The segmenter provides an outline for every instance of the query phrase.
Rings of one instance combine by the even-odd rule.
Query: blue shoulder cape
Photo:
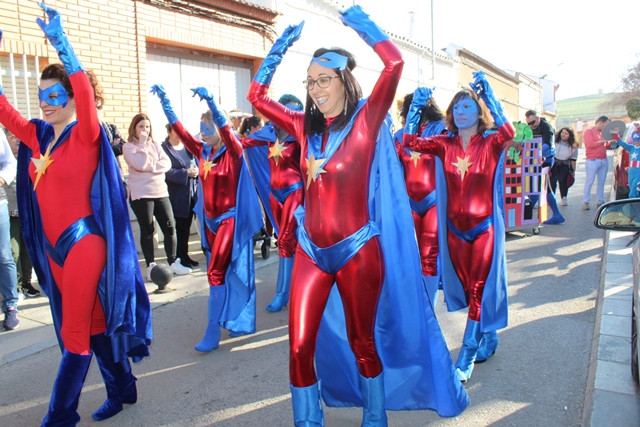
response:
[[[91,200],[94,216],[105,238],[107,249],[107,261],[98,286],[98,293],[104,312],[107,325],[105,335],[111,338],[115,360],[119,361],[131,356],[135,362],[149,355],[148,347],[152,338],[151,308],[139,265],[136,247],[131,229],[126,196],[117,163],[103,128],[101,128],[100,158],[91,189]],[[60,333],[62,318],[62,305],[61,294],[50,270],[47,255],[46,244],[37,197],[28,173],[28,166],[33,155],[28,146],[21,144],[19,150],[17,184],[19,209],[21,213],[21,226],[26,245],[41,286],[49,298],[54,324],[60,347],[64,349]],[[47,142],[53,138],[53,126],[41,120],[34,119],[41,152],[45,150]],[[76,122],[72,122],[62,133],[51,152],[67,141]]]
[[[507,327],[508,318],[507,275],[505,244],[504,182],[504,172],[505,152],[500,156],[494,177],[493,188],[493,201],[494,253],[491,266],[482,295],[481,314],[480,319],[482,332],[491,332]],[[442,266],[442,284],[448,311],[456,311],[468,306],[462,284],[455,271],[450,258],[447,241],[447,227],[439,227],[438,231]],[[446,201],[442,206],[446,210]],[[446,192],[443,193],[446,199]]]
[[[236,192],[236,211],[232,254],[230,263],[225,276],[226,296],[219,323],[222,327],[239,334],[255,333],[256,299],[255,276],[253,245],[253,237],[263,226],[262,213],[256,192],[243,156],[241,171]],[[201,245],[205,250],[208,267],[211,254],[211,249],[207,240],[205,231],[204,192],[199,180],[199,193],[203,196],[198,198],[194,210],[199,219],[201,240]],[[204,144],[202,158],[208,158],[212,148]],[[226,145],[216,153],[214,159],[226,152]]]
[[[371,219],[377,222],[380,228],[380,238],[385,264],[385,278],[378,305],[375,333],[376,346],[382,362],[385,391],[385,407],[390,410],[433,409],[443,416],[455,416],[461,413],[470,401],[463,385],[455,378],[453,362],[436,318],[427,292],[423,284],[418,248],[401,166],[393,145],[389,117],[380,132],[369,182],[369,190]],[[329,298],[319,330],[316,354],[316,366],[324,400],[328,406],[362,406],[357,365],[347,339],[343,306],[335,284]]]

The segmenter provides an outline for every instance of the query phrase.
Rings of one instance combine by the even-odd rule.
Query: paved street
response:
[[[602,268],[604,231],[592,227],[595,202],[589,212],[581,209],[584,166],[581,161],[576,183],[570,190],[568,206],[560,208],[568,221],[561,225],[542,227],[539,236],[529,232],[507,233],[510,310],[509,327],[500,332],[500,345],[495,357],[477,367],[466,387],[472,403],[458,418],[444,419],[429,411],[388,412],[390,426],[473,426],[486,425],[509,426],[578,426],[583,424],[585,400],[594,376],[594,331],[598,317],[597,300],[603,272]],[[151,350],[153,355],[133,367],[138,380],[139,401],[115,417],[99,425],[138,426],[164,425],[173,426],[292,426],[290,394],[288,387],[287,311],[270,314],[263,309],[274,293],[278,254],[273,249],[271,257],[266,261],[257,256],[258,332],[250,336],[230,339],[225,332],[220,348],[208,354],[197,353],[193,348],[204,332],[207,291],[203,270],[197,270],[192,275],[177,278],[169,285],[176,290],[167,294],[152,294],[155,339]],[[32,354],[27,349],[22,359],[0,363],[0,425],[38,425],[44,415],[60,357],[59,348],[49,346],[42,351]],[[94,362],[85,383],[80,403],[81,425],[94,424],[91,414],[105,399],[104,385]],[[440,294],[436,312],[454,360],[459,349],[466,316],[465,312],[447,313]],[[357,426],[361,419],[361,408],[325,408],[327,426]],[[17,341],[23,331],[0,333],[0,348]],[[24,301],[30,310],[46,309],[46,299]],[[26,308],[22,318],[28,322]],[[51,327],[41,326],[49,334]]]

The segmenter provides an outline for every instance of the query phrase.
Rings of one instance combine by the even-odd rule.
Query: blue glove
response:
[[[275,41],[268,54],[263,61],[260,68],[254,77],[254,81],[263,85],[269,85],[271,82],[276,69],[281,62],[285,53],[292,44],[299,39],[304,24],[304,20],[300,24],[287,27],[281,36]]]
[[[372,47],[379,42],[386,40],[389,38],[386,33],[371,20],[368,14],[366,14],[358,4],[340,12],[343,24],[350,27],[355,30],[358,34],[368,45]]]
[[[161,102],[162,107],[165,114],[168,120],[170,125],[173,125],[179,121],[175,113],[172,108],[170,101],[166,96],[166,93],[162,85],[155,84],[157,85],[153,85],[150,92],[158,96]]]
[[[201,101],[205,99],[212,113],[212,119],[216,127],[221,128],[227,125],[227,119],[225,115],[219,110],[212,96],[205,87],[198,87],[190,90],[194,92],[193,96],[199,95]]]
[[[407,114],[404,133],[410,135],[417,134],[418,128],[420,124],[421,113],[427,102],[432,96],[433,90],[425,87],[420,87],[415,90],[409,110]]]
[[[494,120],[495,124],[499,127],[508,122],[501,105],[495,96],[491,87],[485,76],[484,71],[480,71],[472,73],[475,79],[473,83],[469,83],[473,91],[482,99],[489,110]]]
[[[46,13],[49,19],[49,24],[46,23],[38,17],[36,21],[58,53],[60,59],[69,76],[79,71],[84,71],[72,47],[69,43],[67,36],[62,27],[62,21],[60,15],[56,10],[49,7],[42,2],[38,4]]]
[[[0,95],[3,95],[4,93],[3,88],[1,83],[1,79],[0,82]],[[0,30],[0,43],[2,39],[2,30]]]

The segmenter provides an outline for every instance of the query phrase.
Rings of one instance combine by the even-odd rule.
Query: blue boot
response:
[[[463,338],[462,346],[459,352],[456,364],[456,376],[462,383],[467,382],[471,375],[482,335],[479,322],[472,320],[468,318]]]
[[[319,385],[317,381],[315,384],[305,387],[295,387],[290,385],[292,400],[294,424],[297,427],[301,427],[324,426],[324,419],[322,405],[320,398]]]
[[[51,395],[48,412],[42,422],[41,426],[75,426],[80,420],[80,416],[76,411],[78,406],[80,394],[88,371],[92,355],[81,355],[64,350]]]
[[[209,286],[210,294],[208,300],[208,320],[207,327],[203,339],[195,346],[195,350],[202,352],[209,352],[214,349],[218,348],[221,334],[220,331],[219,319],[224,304],[225,296],[225,285],[220,285],[218,286]]]
[[[478,351],[476,357],[475,363],[477,364],[485,362],[489,358],[494,355],[498,345],[498,335],[496,331],[492,331],[483,334]]]
[[[92,414],[92,418],[97,421],[101,421],[110,418],[123,410],[123,403],[130,404],[136,403],[137,399],[136,378],[132,373],[130,364],[128,358],[118,362],[114,362],[113,349],[111,339],[103,334],[91,336],[91,348],[96,357],[101,374],[104,381],[107,394],[107,398],[100,408]]]
[[[266,308],[267,311],[273,312],[277,312],[287,305],[289,298],[289,293],[291,276],[293,264],[293,257],[284,257],[280,258],[277,283],[276,293],[271,303]]]
[[[376,378],[367,378],[359,375],[360,386],[363,402],[363,416],[362,427],[387,427],[387,418],[385,410],[385,395],[384,388],[383,373],[380,373]]]
[[[552,225],[555,224],[560,224],[565,222],[565,218],[561,214],[558,208],[555,196],[552,192],[547,192],[547,203],[551,209],[552,213],[553,213],[552,217],[542,223],[545,224]]]

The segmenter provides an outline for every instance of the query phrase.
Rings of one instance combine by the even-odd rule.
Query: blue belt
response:
[[[277,189],[271,188],[271,193],[274,197],[280,204],[284,204],[287,197],[292,193],[299,189],[303,186],[303,181],[299,181],[291,185],[281,189]]]
[[[459,230],[447,219],[447,225],[450,231],[460,239],[467,242],[471,242],[475,241],[478,236],[488,230],[493,224],[493,217],[494,216],[490,215],[470,230],[463,232]]]
[[[216,234],[219,227],[222,221],[226,219],[231,217],[235,217],[236,213],[236,208],[232,207],[226,212],[222,214],[215,218],[208,218],[205,214],[205,223],[207,227],[215,234]]]
[[[322,271],[334,275],[373,237],[380,234],[378,226],[374,221],[369,221],[355,233],[328,247],[324,248],[319,247],[312,242],[307,233],[303,223],[304,215],[304,208],[300,205],[295,212],[295,216],[298,223],[298,230],[297,235],[300,246]]]
[[[51,245],[49,241],[46,241],[46,246],[47,252],[53,261],[57,264],[62,267],[70,251],[76,243],[86,235],[93,234],[103,237],[103,234],[93,215],[79,219],[64,230],[59,237],[55,246]]]
[[[426,212],[428,210],[436,204],[436,189],[427,195],[422,201],[418,202],[409,197],[409,201],[411,210],[421,216],[423,216]]]

